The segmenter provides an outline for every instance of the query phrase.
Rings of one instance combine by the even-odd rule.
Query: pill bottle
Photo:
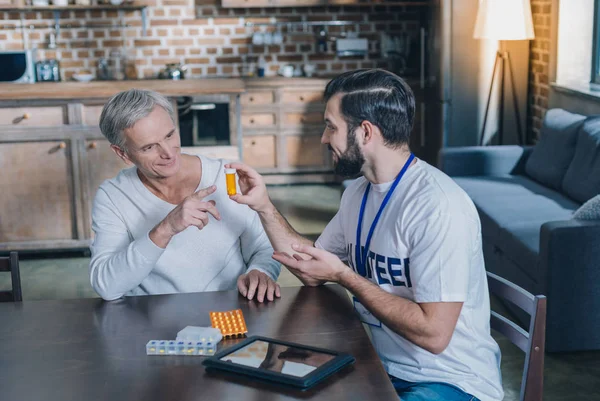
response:
[[[236,185],[236,181],[235,177],[236,171],[235,169],[226,169],[225,172],[226,176],[226,180],[227,194],[231,196],[231,195],[235,195],[237,192]]]

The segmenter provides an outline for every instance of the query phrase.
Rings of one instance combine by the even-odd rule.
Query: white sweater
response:
[[[215,200],[222,219],[218,221],[211,216],[209,224],[201,230],[193,226],[174,236],[164,250],[150,240],[149,232],[177,206],[156,197],[140,180],[135,167],[122,170],[115,178],[105,181],[97,191],[92,210],[92,226],[95,236],[91,249],[90,275],[91,285],[104,300],[113,300],[125,295],[139,295],[227,290],[235,289],[239,275],[251,270],[260,270],[276,281],[280,271],[280,265],[272,259],[273,250],[257,214],[247,207],[230,200],[226,192],[224,168],[225,161],[212,159],[201,156],[202,175],[198,190],[214,184],[218,189],[204,200]]]

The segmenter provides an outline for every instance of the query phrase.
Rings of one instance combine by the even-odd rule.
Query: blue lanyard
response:
[[[358,273],[362,276],[366,278],[366,264],[371,241],[376,225],[399,182],[414,159],[414,154],[411,153],[410,156],[388,191],[380,207],[370,228],[367,238],[364,251],[361,254],[361,244],[362,224],[366,205],[371,185],[370,182],[367,186],[363,198],[359,214],[355,250],[355,260]]]

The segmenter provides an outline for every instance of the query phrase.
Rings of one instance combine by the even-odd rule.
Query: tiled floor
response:
[[[97,296],[89,284],[88,267],[89,257],[50,258],[41,255],[41,259],[28,257],[21,261],[21,269],[23,292],[25,300],[32,300],[89,297]],[[600,352],[583,352],[585,353],[551,354],[546,356],[545,383],[545,391],[544,400],[553,401],[600,400]],[[335,214],[339,206],[340,192],[337,187],[319,186],[291,186],[287,187],[272,187],[268,190],[274,202],[294,227],[303,234],[316,237]],[[502,350],[502,367],[504,386],[506,394],[505,400],[518,400],[524,355],[506,339],[498,335],[496,338]],[[278,282],[283,286],[292,286],[299,285],[299,281],[284,268]],[[0,289],[5,288],[8,283],[7,277],[3,273],[0,277]]]

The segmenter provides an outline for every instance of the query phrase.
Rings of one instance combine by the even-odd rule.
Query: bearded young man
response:
[[[408,146],[415,110],[413,93],[401,78],[384,70],[359,70],[340,75],[327,85],[324,97],[327,103],[322,141],[333,154],[336,172],[348,176],[363,175],[345,190],[338,212],[314,244],[296,233],[271,203],[262,177],[251,168],[242,164],[228,165],[238,170],[242,194],[230,198],[257,211],[275,251],[274,256],[307,285],[318,285],[327,281],[341,284],[354,295],[356,308],[364,322],[371,326],[373,343],[401,399],[405,401],[426,400],[501,400],[503,396],[500,371],[500,349],[490,334],[490,311],[487,281],[483,258],[480,221],[475,207],[465,192],[441,171],[414,156]]]

